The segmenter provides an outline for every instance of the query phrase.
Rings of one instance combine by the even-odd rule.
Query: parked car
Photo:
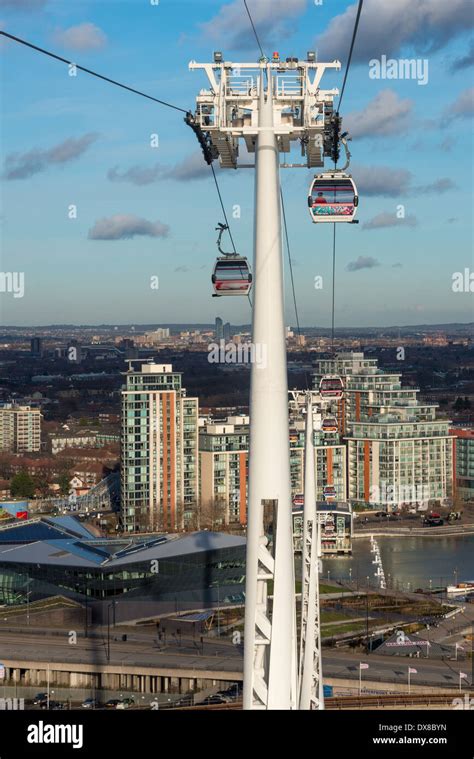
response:
[[[121,702],[120,699],[110,699],[105,703],[105,707],[108,708],[118,708],[118,706]]]
[[[226,703],[226,700],[219,695],[215,694],[216,695],[211,695],[205,698],[205,699],[197,706],[202,705],[221,704]]]
[[[220,691],[215,695],[219,697],[223,700],[223,702],[229,703],[233,701],[233,697],[232,696],[229,692],[224,691]]]
[[[39,692],[33,701],[33,704],[40,706],[42,708],[46,708],[48,703],[48,696],[45,692],[44,694],[40,693]]]
[[[173,703],[174,708],[175,707],[184,707],[193,706],[194,704],[194,695],[192,694],[187,694]]]
[[[93,709],[98,707],[98,703],[95,699],[91,698],[87,698],[81,703],[82,708],[88,708]]]
[[[47,693],[41,692],[34,697],[33,702],[34,705],[40,705],[44,702],[46,702],[48,697]]]
[[[438,515],[432,515],[425,517],[423,520],[423,525],[430,527],[433,526],[440,526],[444,525],[444,520]]]
[[[118,703],[116,707],[118,709],[126,709],[134,705],[135,702],[133,697],[129,697],[131,698],[125,698]]]

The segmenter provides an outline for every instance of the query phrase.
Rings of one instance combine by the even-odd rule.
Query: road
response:
[[[168,635],[166,643],[158,643],[153,630],[129,630],[121,627],[111,631],[110,654],[110,664],[177,669],[212,670],[241,672],[243,647],[232,642],[232,637],[220,638],[204,638],[202,653],[200,639],[182,635],[180,646],[179,639]],[[459,670],[467,673],[469,678],[463,681],[465,685],[472,684],[471,663],[464,660],[441,661],[422,658],[394,657],[336,649],[323,649],[323,668],[325,677],[359,679],[359,661],[369,662],[369,670],[363,670],[363,678],[388,682],[407,682],[407,666],[412,666],[419,671],[412,679],[413,684],[425,684],[435,686],[455,686],[459,684]],[[76,644],[70,644],[68,633],[51,635],[36,630],[24,631],[0,630],[0,659],[11,660],[94,664],[99,667],[107,665],[107,630],[93,638],[78,635]],[[439,642],[449,639],[452,643],[459,633],[452,634],[453,628],[470,625],[474,618],[474,608],[470,605],[465,613],[447,621],[422,633],[422,637]],[[126,631],[128,641],[122,641],[121,636]]]
[[[128,640],[125,642],[120,639],[125,630],[120,627],[120,631],[111,631],[110,654],[110,664],[151,667],[205,670],[238,671],[242,668],[242,647],[232,643],[231,639],[218,640],[205,637],[202,650],[199,638],[182,637],[181,644],[168,636],[167,644],[158,644],[155,636],[147,632],[127,632]],[[107,653],[107,632],[101,637],[88,638],[78,635],[76,643],[70,644],[68,632],[53,636],[30,632],[16,632],[0,630],[0,654],[2,659],[9,660],[73,663],[85,663],[103,666],[108,664]]]
[[[338,652],[323,652],[323,670],[325,678],[359,679],[359,666],[360,662],[369,664],[369,669],[362,670],[362,680],[381,681],[381,682],[407,684],[408,666],[416,669],[418,673],[411,676],[412,685],[426,685],[434,687],[459,687],[459,671],[465,672],[469,677],[462,680],[465,687],[472,685],[473,679],[471,668],[466,662],[444,661],[425,659],[416,659],[405,657],[392,657],[374,654]]]

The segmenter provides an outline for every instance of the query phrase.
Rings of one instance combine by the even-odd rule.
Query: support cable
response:
[[[339,118],[339,114],[349,72],[360,20],[363,4],[363,0],[359,0],[352,36],[349,53],[339,100],[336,116]],[[335,289],[336,267],[336,222],[333,225],[333,251],[332,280],[332,308],[331,331],[331,352],[334,356],[335,324]],[[334,156],[334,168],[336,169],[338,150]]]
[[[359,23],[360,18],[363,5],[363,0],[359,0],[359,2],[355,21],[349,54],[342,86],[338,106],[337,113],[339,113],[347,79],[349,71],[354,47],[358,29]]]
[[[331,351],[334,355],[335,325],[335,289],[336,267],[336,222],[333,225],[333,251],[332,274],[332,308],[331,331]]]
[[[53,59],[69,65],[75,66],[75,68],[108,83],[162,105],[186,114],[186,120],[189,125],[190,111],[179,107],[168,102],[150,95],[99,73],[67,59],[16,36],[1,30],[0,34],[9,39]],[[210,164],[222,210],[227,226],[234,253],[237,253],[235,245],[230,228],[214,168],[211,161]]]
[[[222,211],[225,221],[229,235],[233,250],[234,254],[237,255],[237,250],[233,238],[228,220],[219,185],[213,164],[212,162],[208,165],[210,165],[212,172]],[[252,301],[249,294],[246,295],[252,308]]]
[[[249,9],[246,0],[243,0],[247,14],[249,18],[255,37],[261,53],[262,58],[266,58],[265,54],[262,47],[258,34]]]
[[[288,258],[292,291],[296,320],[298,335],[301,341],[302,335],[300,325],[294,278],[291,253],[285,207],[282,187],[280,184],[280,193],[282,209],[282,214]],[[306,389],[309,389],[308,378],[306,371],[305,372],[305,377]]]
[[[211,163],[210,165],[212,172],[214,180],[220,203],[222,211],[227,228],[234,253],[237,254],[236,246],[235,246],[233,238],[227,216],[221,193],[217,178],[213,164]]]
[[[143,92],[99,73],[68,60],[54,53],[4,31],[0,31],[0,34],[11,40],[23,45],[42,54],[69,65],[75,66],[75,68],[97,78],[112,84],[118,87],[136,94],[165,106],[184,113],[188,113],[187,110],[147,94]]]

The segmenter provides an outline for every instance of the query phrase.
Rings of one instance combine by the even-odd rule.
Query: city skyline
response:
[[[7,324],[36,325],[51,323],[128,323],[212,322],[217,311],[209,278],[217,249],[215,227],[222,218],[210,172],[180,114],[82,74],[71,78],[66,66],[6,40],[0,49],[4,71],[4,271],[24,271],[26,288],[22,299],[2,292],[2,321]],[[383,34],[368,12],[363,14],[342,112],[353,137],[351,170],[360,190],[359,225],[338,231],[336,325],[380,326],[464,322],[472,320],[470,227],[472,182],[462,183],[451,169],[472,152],[469,130],[473,107],[469,73],[469,4],[460,0],[448,7],[435,0],[437,14],[429,15],[423,3],[416,9],[405,3],[404,24],[398,20],[392,35],[390,3],[371,1],[385,25]],[[183,108],[191,108],[196,90],[206,85],[200,74],[187,71],[189,59],[210,60],[213,49],[222,49],[231,60],[257,60],[258,54],[244,14],[236,3],[117,5],[112,17],[109,3],[80,3],[71,8],[53,0],[22,14],[22,2],[4,9],[4,30]],[[310,225],[306,200],[311,171],[281,171],[301,324],[330,325],[332,230]],[[289,3],[254,3],[252,8],[265,50],[303,57],[307,49],[317,48],[320,60],[338,57],[345,66],[355,5],[344,0],[336,12],[328,5],[295,0]],[[253,171],[217,171],[238,250],[252,259],[253,209]],[[375,71],[369,61],[413,58],[420,63],[418,79],[390,79],[386,70]],[[249,304],[234,298],[218,309],[225,322],[250,322]],[[286,321],[295,323],[288,269],[285,274]],[[323,87],[342,87],[342,72],[326,73]],[[453,292],[453,275],[469,270],[464,289]],[[404,205],[405,219],[396,219],[398,206]],[[150,147],[150,135],[157,135],[159,147]],[[67,218],[71,205],[76,206],[77,218]],[[153,290],[149,283],[154,276],[160,284]],[[316,277],[322,277],[322,289],[315,288]],[[238,205],[241,218],[233,218]]]
[[[460,732],[444,715],[474,704],[474,308],[473,214],[474,18],[472,0],[239,0],[0,0],[0,57],[3,87],[0,240],[0,645],[1,710],[11,711],[14,753],[28,744],[64,743],[97,753],[95,726],[104,733],[100,711],[130,710],[120,721],[136,744],[134,716],[140,712],[140,736],[156,734],[156,711],[169,710],[317,711],[327,728],[361,710],[338,744],[370,754],[378,744],[458,747]],[[442,718],[416,719],[420,710],[444,710]],[[30,711],[16,729],[13,712]],[[393,710],[407,716],[398,720],[378,715]],[[131,756],[125,740],[114,753]],[[49,713],[64,709],[59,723]]]

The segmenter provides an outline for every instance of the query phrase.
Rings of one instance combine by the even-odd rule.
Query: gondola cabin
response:
[[[338,428],[338,424],[336,419],[334,418],[330,418],[328,417],[323,420],[322,424],[322,428],[323,432],[337,432]]]
[[[358,204],[357,188],[351,176],[340,172],[334,173],[324,173],[315,176],[309,190],[308,203],[310,214],[313,222],[352,222],[354,218]]]
[[[324,398],[340,399],[343,395],[344,387],[342,379],[337,376],[326,375],[321,379],[319,387],[320,395]]]
[[[328,485],[324,487],[323,492],[323,496],[325,500],[331,500],[335,499],[336,495],[336,491],[335,487],[331,485]]]
[[[216,261],[211,279],[214,289],[213,297],[228,296],[248,295],[250,291],[252,283],[252,275],[246,258],[239,256],[232,256],[219,257]]]

